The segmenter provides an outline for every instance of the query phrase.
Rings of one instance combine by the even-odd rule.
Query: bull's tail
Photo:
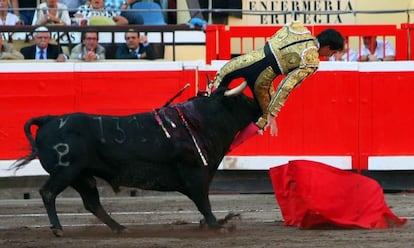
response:
[[[25,124],[24,127],[25,134],[30,144],[31,148],[31,152],[28,154],[20,158],[11,165],[10,169],[14,169],[16,171],[22,168],[29,163],[38,156],[38,151],[37,149],[35,140],[31,131],[31,125],[35,125],[39,127],[48,121],[52,117],[48,116],[42,116],[44,117],[39,117],[28,120]]]

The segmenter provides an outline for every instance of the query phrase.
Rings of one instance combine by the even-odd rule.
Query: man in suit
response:
[[[82,32],[81,38],[82,42],[82,43],[79,44],[72,48],[70,58],[73,59],[84,60],[82,61],[91,62],[96,61],[105,60],[105,49],[102,45],[98,44],[99,40],[99,35],[97,31],[88,30],[90,31]]]
[[[50,44],[50,34],[47,28],[42,26],[35,29],[33,36],[35,40],[35,45],[30,46],[22,48],[20,51],[23,55],[25,60],[26,59],[43,60],[48,59],[52,59],[58,62],[66,62],[66,56],[59,45]]]
[[[151,48],[146,35],[142,35],[137,31],[130,29],[125,33],[125,43],[117,48],[115,59],[150,59],[152,55]]]

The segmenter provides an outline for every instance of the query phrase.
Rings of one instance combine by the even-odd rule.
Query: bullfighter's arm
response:
[[[268,113],[276,117],[281,108],[284,104],[291,91],[296,87],[306,78],[312,74],[317,70],[319,64],[318,51],[315,49],[310,49],[304,51],[302,55],[302,61],[300,66],[296,69],[290,72],[280,83],[276,90],[276,91],[271,100],[268,107]]]

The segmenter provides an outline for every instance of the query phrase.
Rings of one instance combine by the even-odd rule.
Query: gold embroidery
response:
[[[277,76],[274,72],[272,68],[269,66],[264,70],[260,73],[254,85],[254,91],[255,97],[257,100],[262,111],[263,115],[267,115],[267,111],[269,103],[271,99],[274,94],[273,79]]]
[[[316,48],[312,47],[303,51],[303,65],[306,66],[313,67],[317,67],[319,66],[319,62],[318,51]]]
[[[280,42],[281,41],[287,39],[287,37],[289,34],[288,30],[285,28],[283,28],[279,30],[271,39],[274,39]]]
[[[294,69],[298,67],[303,67],[309,65],[313,67],[319,64],[318,54],[317,41],[303,25],[299,23],[294,23],[285,26],[276,33],[273,37],[269,39],[269,45],[271,46],[277,61],[279,62],[280,68],[283,74],[287,74]],[[306,54],[306,58],[304,58],[303,52],[310,49],[316,50],[316,54],[312,52],[308,54]]]
[[[235,71],[249,66],[253,64],[258,61],[262,60],[265,56],[264,53],[263,48],[251,52],[244,55],[239,56],[231,60],[222,67],[216,75],[216,76],[213,82],[213,86],[216,88],[220,85],[224,77],[228,74]]]
[[[287,77],[283,79],[277,88],[275,94],[271,100],[268,108],[268,112],[272,114],[273,116],[277,116],[281,108],[284,104],[291,91],[296,87],[307,77],[311,74],[315,72],[317,68],[315,67],[308,67],[304,68],[298,68],[289,73]]]
[[[300,66],[301,59],[299,55],[299,54],[292,52],[283,55],[283,59],[281,60],[285,61],[285,65],[288,71],[290,71]]]
[[[286,25],[275,33],[268,41],[272,54],[268,56],[273,56],[278,64],[273,66],[277,66],[286,77],[279,85],[275,92],[273,85],[273,80],[277,75],[270,66],[260,72],[254,85],[254,93],[263,113],[256,124],[263,129],[267,122],[267,114],[270,113],[276,117],[291,91],[300,84],[303,79],[315,72],[319,64],[318,44],[316,39],[310,34],[309,30],[300,23],[295,22]],[[233,72],[247,67],[265,58],[264,49],[262,48],[244,55],[237,57],[226,63],[216,75],[213,83],[214,87],[219,87],[226,75]],[[245,74],[251,73],[246,71]]]

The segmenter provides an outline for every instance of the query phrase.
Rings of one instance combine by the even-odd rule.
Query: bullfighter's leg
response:
[[[252,76],[256,76],[258,72],[260,72],[261,67],[261,62],[265,56],[263,49],[259,49],[243,55],[234,58],[225,64],[217,73],[212,84],[215,88],[222,87],[228,87],[232,80],[239,78],[244,78],[246,79]],[[250,85],[251,89],[254,88]]]
[[[63,235],[63,231],[56,211],[56,197],[65,189],[69,186],[73,178],[75,178],[78,171],[73,169],[75,167],[59,167],[54,173],[50,174],[48,179],[39,191],[41,196],[50,221],[52,231],[55,236],[59,237]]]
[[[119,233],[126,229],[126,228],[118,223],[108,215],[104,208],[102,207],[99,196],[99,193],[96,186],[96,179],[92,176],[80,176],[70,185],[81,195],[85,208],[93,214],[104,223],[110,227],[113,232]]]

